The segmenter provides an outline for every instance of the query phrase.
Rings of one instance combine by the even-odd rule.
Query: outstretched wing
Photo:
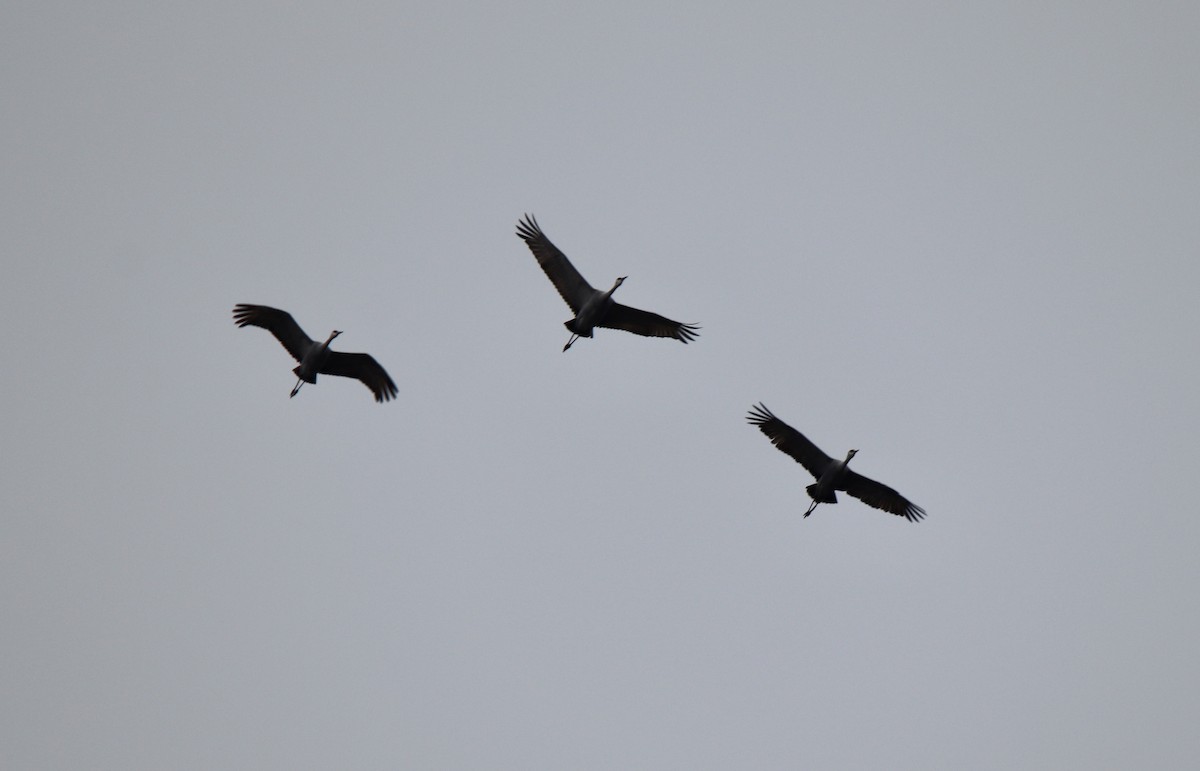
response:
[[[846,469],[837,487],[870,506],[905,518],[912,522],[920,521],[925,515],[925,511],[901,495],[894,489],[859,474],[849,469]]]
[[[516,234],[524,240],[544,271],[573,312],[578,313],[584,302],[595,291],[574,267],[564,253],[555,246],[545,235],[532,215],[526,214],[524,220],[518,222]]]
[[[397,396],[398,390],[396,385],[381,365],[370,354],[331,352],[319,372],[323,374],[356,378],[366,385],[373,393],[377,402],[385,402]]]
[[[607,311],[595,326],[622,330],[645,336],[674,338],[686,344],[698,336],[699,327],[693,324],[685,324],[668,319],[658,314],[641,310],[613,302]]]
[[[272,333],[292,356],[298,362],[302,360],[305,354],[314,343],[304,332],[288,312],[266,306],[247,304],[237,304],[233,310],[233,317],[238,327],[255,326],[266,329]]]
[[[816,478],[820,477],[833,460],[802,434],[776,417],[770,410],[760,403],[748,413],[747,420],[758,427],[772,442],[780,450],[794,459]]]

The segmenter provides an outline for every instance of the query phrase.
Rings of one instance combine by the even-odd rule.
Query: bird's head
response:
[[[624,276],[616,278],[613,289],[620,287],[625,280],[626,280],[627,276]]]
[[[333,330],[328,341],[332,342],[336,338],[342,334],[343,334],[343,331],[337,330]]]
[[[857,449],[849,449],[846,460],[848,462],[853,458],[854,458],[858,451]]]

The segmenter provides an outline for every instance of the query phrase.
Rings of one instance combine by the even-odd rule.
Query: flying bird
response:
[[[808,517],[819,503],[837,503],[836,491],[843,491],[873,507],[903,517],[912,522],[920,521],[925,515],[925,511],[888,486],[865,477],[848,468],[848,464],[858,451],[851,448],[844,461],[836,461],[825,454],[801,433],[779,419],[760,402],[749,413],[747,419],[761,430],[779,450],[790,456],[818,480],[806,488],[813,501],[803,516]]]
[[[580,337],[592,337],[594,326],[622,330],[645,336],[674,338],[686,344],[698,336],[698,326],[676,322],[657,314],[626,306],[612,300],[612,294],[626,280],[626,276],[618,277],[610,290],[600,291],[592,287],[573,266],[565,254],[546,237],[533,216],[526,214],[524,220],[517,223],[517,235],[524,240],[555,287],[576,316],[564,324],[573,335],[563,348],[564,353]]]
[[[373,357],[365,353],[345,353],[330,350],[329,346],[343,331],[333,330],[326,341],[319,343],[309,338],[288,312],[265,306],[239,303],[233,310],[233,318],[238,327],[255,326],[269,330],[300,364],[292,370],[299,380],[289,396],[294,397],[305,383],[316,383],[318,374],[357,378],[373,392],[376,402],[386,402],[398,394],[397,387],[385,370]]]

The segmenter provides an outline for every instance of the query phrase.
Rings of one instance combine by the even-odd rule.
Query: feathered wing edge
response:
[[[297,362],[301,361],[308,350],[314,343],[288,312],[266,306],[240,303],[233,308],[233,319],[239,327],[256,326],[270,331]]]
[[[386,371],[373,357],[365,353],[354,353],[332,352],[320,370],[321,374],[356,378],[371,390],[377,402],[385,402],[397,396],[398,388]]]
[[[753,406],[747,417],[748,422],[756,426],[769,438],[776,448],[788,455],[803,466],[817,480],[833,460],[802,434],[778,418],[764,405],[760,403]]]
[[[700,327],[694,324],[685,324],[668,319],[658,314],[630,307],[614,302],[596,326],[626,331],[644,336],[673,338],[686,344],[698,337]]]
[[[546,236],[532,215],[526,214],[523,220],[518,222],[516,234],[523,239],[545,273],[565,301],[574,313],[578,313],[586,297],[591,295],[594,290],[573,265],[564,253],[555,246]]]
[[[850,469],[846,469],[838,488],[868,505],[880,510],[903,517],[912,522],[918,522],[926,516],[925,510],[913,503],[889,486],[863,476]]]

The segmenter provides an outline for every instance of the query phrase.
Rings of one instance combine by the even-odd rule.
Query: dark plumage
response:
[[[888,486],[865,477],[846,467],[858,450],[849,450],[845,461],[836,461],[828,456],[802,434],[778,418],[760,403],[749,412],[747,420],[761,430],[779,450],[790,456],[818,480],[806,488],[813,502],[803,516],[808,517],[819,503],[837,503],[836,490],[844,491],[870,506],[903,517],[915,523],[925,517],[925,511]]]
[[[604,293],[592,287],[574,267],[564,253],[547,238],[533,216],[526,214],[524,220],[518,222],[516,234],[524,240],[559,293],[576,315],[564,324],[572,333],[572,337],[564,347],[565,352],[578,337],[592,337],[593,327],[601,327],[622,330],[645,336],[674,338],[686,344],[698,336],[699,326],[676,322],[657,314],[637,309],[617,303],[610,298],[627,277],[618,277],[612,288]]]
[[[269,330],[300,364],[293,371],[299,380],[290,395],[294,397],[304,383],[316,383],[318,374],[322,374],[355,378],[364,383],[373,393],[377,402],[388,401],[397,395],[398,389],[383,367],[370,355],[363,353],[343,353],[330,350],[328,345],[343,332],[334,330],[324,343],[317,343],[306,335],[288,312],[262,305],[238,304],[233,310],[233,318],[239,327],[256,326]]]

